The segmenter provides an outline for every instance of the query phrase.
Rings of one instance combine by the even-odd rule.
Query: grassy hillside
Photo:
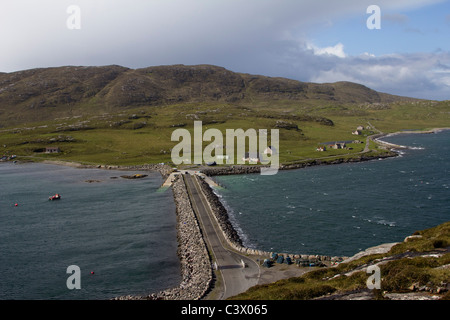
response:
[[[409,129],[420,129],[450,126],[450,103],[411,99],[379,93],[361,85],[345,82],[330,84],[305,83],[293,80],[235,73],[219,67],[205,65],[197,66],[178,65],[145,68],[135,70],[116,66],[94,67],[66,67],[28,70],[0,75],[0,154],[26,156],[36,160],[51,159],[100,164],[135,164],[169,162],[171,149],[178,143],[171,141],[171,133],[178,128],[186,128],[192,132],[194,121],[202,121],[205,128],[218,128],[225,134],[225,129],[280,129],[280,161],[287,162],[312,158],[359,153],[364,149],[364,144],[349,144],[350,150],[329,150],[319,154],[315,149],[319,143],[358,139],[364,141],[371,131],[366,129],[361,137],[350,134],[359,125],[366,126],[369,122],[378,129],[387,132]],[[62,153],[49,155],[40,153],[46,146],[59,146]]]
[[[384,254],[375,254],[367,255],[347,263],[342,263],[336,267],[321,268],[307,273],[301,277],[297,277],[279,281],[272,284],[255,286],[246,292],[231,298],[242,300],[306,300],[318,298],[331,299],[347,299],[356,295],[363,296],[367,299],[396,299],[414,296],[418,299],[433,296],[438,299],[450,299],[449,287],[450,273],[450,221],[434,228],[415,232],[414,236],[392,247],[390,251]],[[381,283],[380,289],[368,290],[366,282],[370,275],[366,272],[368,267],[376,264],[380,267]]]
[[[406,99],[382,94],[361,85],[345,82],[333,84],[320,84],[305,83],[293,80],[235,73],[220,67],[207,65],[189,66],[175,65],[144,68],[135,70],[117,66],[89,67],[68,67],[33,69],[17,72],[0,74],[0,126],[4,127],[43,120],[47,121],[55,118],[85,115],[100,115],[105,112],[116,113],[135,107],[164,106],[185,103],[202,103],[207,102],[240,103],[278,102],[327,101],[333,104],[346,103],[381,103]]]

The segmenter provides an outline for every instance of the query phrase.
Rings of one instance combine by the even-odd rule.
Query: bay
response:
[[[41,164],[17,164],[7,163],[0,165],[0,299],[17,300],[51,299],[64,300],[110,299],[117,296],[147,294],[178,285],[180,280],[179,261],[176,252],[177,248],[175,207],[171,190],[156,192],[163,181],[158,173],[150,173],[147,178],[128,180],[119,177],[127,173],[122,171],[91,169],[83,169]],[[77,265],[81,271],[81,289],[68,290],[66,283],[69,275],[66,268],[71,265]],[[61,200],[49,202],[48,197],[57,193],[61,194]]]
[[[230,218],[239,232],[246,246],[267,251],[306,254],[317,254],[335,256],[350,256],[369,247],[387,243],[400,241],[417,230],[433,227],[450,219],[450,130],[434,134],[401,134],[384,138],[385,141],[410,147],[400,150],[400,157],[357,163],[314,167],[280,172],[272,176],[263,176],[256,174],[214,177],[223,188],[215,190],[230,213]]]

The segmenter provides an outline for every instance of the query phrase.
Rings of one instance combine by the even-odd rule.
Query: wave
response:
[[[396,222],[394,221],[389,221],[382,219],[383,220],[374,221],[378,224],[379,224],[391,227],[396,227]]]
[[[399,134],[400,133],[393,133],[382,137],[383,138],[379,138],[373,139],[377,142],[390,146],[394,149],[399,153],[400,152],[399,149],[420,150],[425,150],[425,148],[423,147],[408,146],[402,145],[397,144],[383,140],[382,139],[391,137],[392,136]]]
[[[227,212],[229,221],[238,234],[238,235],[242,241],[243,246],[249,248],[255,248],[253,244],[251,242],[248,236],[243,230],[239,224],[237,220],[235,212],[231,206],[230,207],[224,198],[224,197],[213,188],[212,189],[214,193],[219,199],[219,200],[225,208]],[[243,214],[239,210],[238,214]]]

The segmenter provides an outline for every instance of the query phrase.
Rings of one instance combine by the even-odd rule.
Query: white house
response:
[[[264,151],[264,154],[274,155],[277,154],[277,151],[275,147],[271,146],[267,147]]]
[[[259,153],[250,153],[246,152],[242,160],[245,162],[249,162],[258,163],[261,161],[261,157],[260,157]]]
[[[57,153],[61,152],[60,148],[58,147],[46,147],[45,152],[46,153]]]
[[[345,142],[341,142],[341,143],[336,142],[335,144],[331,146],[334,149],[344,149],[346,148],[346,144]]]
[[[229,158],[229,156],[227,155],[217,155],[216,158],[218,160],[228,160]]]

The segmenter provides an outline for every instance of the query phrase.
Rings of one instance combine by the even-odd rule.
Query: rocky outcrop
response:
[[[132,175],[122,175],[121,177],[125,179],[141,179],[146,177],[149,175],[141,174],[136,174]]]

